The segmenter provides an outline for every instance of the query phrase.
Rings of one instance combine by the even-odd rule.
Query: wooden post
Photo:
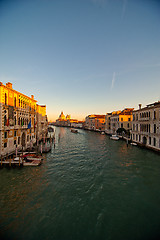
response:
[[[19,167],[20,165],[20,154],[19,156]]]
[[[22,165],[23,163],[23,145],[22,147]]]
[[[41,156],[42,154],[42,141],[41,143]]]
[[[1,156],[1,167],[2,165],[2,154]]]
[[[9,161],[9,165],[11,168],[11,157],[10,155]]]
[[[16,145],[16,158],[17,156],[17,143]]]

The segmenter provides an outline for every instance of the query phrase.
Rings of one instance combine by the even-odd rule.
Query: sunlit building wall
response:
[[[110,133],[112,134],[116,134],[118,129],[124,129],[128,131],[130,131],[132,128],[132,113],[134,109],[132,108],[127,108],[122,111],[116,111],[112,112],[111,116],[110,117]]]
[[[85,129],[97,131],[97,130],[102,131],[106,130],[105,129],[105,115],[88,115],[85,119]]]
[[[0,81],[0,155],[5,155],[10,154],[15,152],[16,147],[21,150],[23,145],[24,150],[25,149],[36,142],[36,127],[38,126],[37,121],[37,101],[35,100],[33,95],[29,97],[17,91],[12,88],[12,83],[9,82],[4,85]]]

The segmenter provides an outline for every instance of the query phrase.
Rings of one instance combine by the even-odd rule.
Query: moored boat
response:
[[[137,143],[131,142],[133,143],[129,143],[132,144],[130,145],[137,146]]]
[[[78,130],[76,129],[71,129],[71,132],[74,133],[78,133]]]
[[[112,135],[110,138],[110,139],[115,140],[119,140],[119,137],[116,135]]]

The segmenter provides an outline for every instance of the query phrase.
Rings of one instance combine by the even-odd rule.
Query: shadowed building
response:
[[[160,151],[160,101],[150,104],[143,108],[141,108],[141,104],[139,104],[139,109],[134,111],[133,112],[132,131],[131,130],[132,141],[137,142],[135,143],[141,144],[149,148]]]

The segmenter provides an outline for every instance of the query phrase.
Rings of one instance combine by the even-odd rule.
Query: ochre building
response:
[[[35,100],[33,95],[29,97],[17,91],[12,88],[12,83],[9,82],[4,85],[0,81],[0,155],[3,156],[14,153],[16,149],[20,150],[21,148],[25,149],[32,146],[37,141],[41,140],[47,134],[47,130],[48,122],[46,114],[46,106],[38,105],[36,100]]]

